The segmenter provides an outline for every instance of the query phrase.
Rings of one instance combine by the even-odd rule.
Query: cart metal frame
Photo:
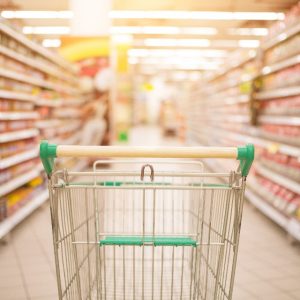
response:
[[[251,144],[241,148],[221,148],[187,147],[171,148],[64,146],[51,145],[42,141],[40,155],[49,179],[50,201],[56,269],[59,299],[228,299],[232,298],[246,178],[254,158],[254,148]],[[213,158],[236,158],[240,160],[239,169],[225,173],[205,173],[201,161],[181,160],[170,161],[112,160],[110,169],[105,169],[100,166],[108,160],[94,162],[93,172],[74,172],[66,170],[53,170],[55,156],[132,157]],[[225,183],[220,183],[220,179],[225,179]]]

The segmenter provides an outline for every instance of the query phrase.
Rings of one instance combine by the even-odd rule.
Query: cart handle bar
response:
[[[236,159],[240,160],[240,164],[242,176],[247,176],[251,167],[254,157],[254,147],[251,143],[243,147],[147,147],[109,146],[94,146],[72,145],[62,145],[50,144],[44,139],[40,144],[40,156],[45,170],[48,175],[51,175],[54,165],[54,157],[99,157],[138,158],[195,158],[217,158]]]

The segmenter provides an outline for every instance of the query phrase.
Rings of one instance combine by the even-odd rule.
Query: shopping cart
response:
[[[231,299],[235,272],[246,177],[254,158],[254,149],[252,145],[238,148],[188,147],[136,147],[58,146],[49,144],[45,141],[41,143],[40,154],[45,169],[48,174],[54,249],[59,299]],[[134,161],[124,160],[120,161],[110,160],[111,168],[102,168],[103,163],[107,164],[107,160],[96,161],[91,172],[74,172],[67,170],[53,170],[54,157],[82,157],[135,157]],[[205,173],[201,161],[177,160],[181,158],[224,158],[239,159],[238,170],[225,173]],[[178,159],[171,161],[158,159],[167,157]],[[141,158],[147,157],[148,161],[144,162]]]

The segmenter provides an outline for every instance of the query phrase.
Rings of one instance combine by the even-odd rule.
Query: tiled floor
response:
[[[234,294],[234,300],[264,299],[283,300],[300,299],[300,248],[289,244],[286,234],[246,202],[244,212]],[[0,246],[0,300],[32,300],[37,299],[44,300],[57,299],[51,231],[49,208],[47,204],[34,213],[11,233],[8,243]],[[141,135],[138,130],[133,138],[133,144],[150,144],[150,137],[159,143],[159,139],[156,131],[149,130],[144,133],[144,142],[140,140]]]

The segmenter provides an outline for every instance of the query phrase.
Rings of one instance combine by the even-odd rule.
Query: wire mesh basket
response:
[[[210,173],[204,172],[202,163],[198,161],[135,161],[111,161],[111,166],[108,170],[101,166],[108,161],[96,161],[91,172],[74,172],[67,170],[48,171],[54,247],[59,299],[231,299],[235,272],[246,175],[251,165],[243,159],[238,170],[225,173]],[[43,164],[48,165],[44,157]]]

